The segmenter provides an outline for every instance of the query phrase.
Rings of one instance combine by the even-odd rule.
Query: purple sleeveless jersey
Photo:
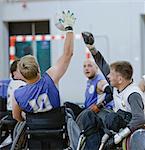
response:
[[[15,94],[15,98],[18,104],[21,108],[23,111],[28,112],[34,112],[34,113],[47,111],[53,108],[60,107],[60,99],[59,92],[53,81],[50,76],[46,73],[44,73],[44,74],[40,80],[33,84],[29,84],[25,86],[21,87],[15,91],[14,96]]]
[[[96,77],[92,79],[87,81],[87,86],[85,94],[85,104],[84,102],[85,108],[91,107],[90,106],[93,104],[98,104],[101,99],[101,97],[103,101],[106,95],[105,93],[99,94],[97,92],[97,85],[100,80],[105,80],[105,78],[102,74],[98,74],[95,76]],[[111,102],[107,104],[106,107],[107,108],[112,108],[114,104],[115,103]],[[105,96],[100,96],[103,95]]]

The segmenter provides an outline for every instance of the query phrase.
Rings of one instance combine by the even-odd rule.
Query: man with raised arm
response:
[[[138,87],[138,86],[133,83],[132,74],[133,76],[133,69],[130,63],[126,61],[118,61],[111,64],[109,69],[109,66],[100,52],[95,48],[94,43],[94,38],[92,34],[88,32],[83,32],[82,35],[85,43],[92,55],[95,60],[95,61],[112,86],[114,87],[113,92],[114,104],[115,102],[114,111],[116,112],[110,113],[106,116],[106,121],[105,121],[107,129],[117,132],[108,142],[106,145],[107,150],[113,146],[120,143],[121,141],[131,133],[138,128],[140,128],[145,122],[144,111],[143,96],[141,91]]]
[[[73,53],[73,40],[74,42],[73,33],[73,26],[75,21],[74,14],[69,11],[65,12],[62,12],[62,18],[59,18],[59,22],[63,28],[66,32],[66,36],[64,46],[64,50],[62,56],[57,60],[56,64],[47,70],[41,77],[40,72],[40,68],[35,57],[30,55],[27,55],[21,58],[19,63],[18,66],[18,70],[21,75],[21,79],[27,83],[27,85],[23,87],[22,87],[15,91],[13,99],[13,106],[12,108],[13,116],[17,121],[21,121],[25,119],[23,118],[22,114],[22,111],[27,112],[31,112],[35,113],[49,111],[50,109],[60,107],[60,98],[58,89],[58,85],[59,81],[66,71],[70,63]]]

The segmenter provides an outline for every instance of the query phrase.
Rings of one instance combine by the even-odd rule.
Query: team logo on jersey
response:
[[[124,108],[125,106],[125,101],[123,100],[122,99],[121,103]]]
[[[89,89],[89,93],[91,94],[94,93],[94,89],[95,89],[94,85],[91,85]]]

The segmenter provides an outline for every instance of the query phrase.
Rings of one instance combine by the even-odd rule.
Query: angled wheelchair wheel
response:
[[[129,150],[145,150],[145,129],[139,129],[137,130],[131,135],[129,145]]]
[[[18,122],[14,130],[13,137],[13,142],[10,150],[27,150],[27,136],[25,130],[26,132],[26,125],[25,127],[26,122],[25,121],[23,122]]]

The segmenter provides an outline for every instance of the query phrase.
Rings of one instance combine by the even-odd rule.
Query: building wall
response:
[[[74,12],[77,18],[76,23],[74,29],[76,33],[80,33],[83,31],[89,31],[95,34],[95,44],[98,49],[103,53],[105,57],[110,63],[117,60],[126,60],[130,61],[133,66],[135,71],[134,78],[137,83],[141,76],[142,71],[145,68],[141,68],[141,30],[141,16],[144,12],[144,5],[143,0],[103,0],[105,1],[99,0],[70,0],[68,1],[64,0],[36,1],[31,1],[27,3],[27,7],[25,8],[22,7],[22,3],[17,2],[5,3],[0,6],[4,9],[0,9],[2,16],[0,16],[0,31],[3,33],[1,38],[0,51],[2,58],[0,58],[0,78],[5,78],[8,74],[8,69],[4,69],[6,68],[5,64],[8,64],[8,57],[7,40],[7,33],[6,22],[4,25],[3,22],[15,21],[44,20],[50,20],[51,27],[50,29],[51,34],[61,34],[54,25],[54,14],[63,10],[68,10],[69,9]],[[85,46],[82,40],[75,40],[75,46],[74,55],[68,70],[67,72],[61,81],[59,87],[61,92],[61,96],[63,101],[68,100],[76,102],[80,102],[84,100],[84,93],[86,80],[84,76],[82,71],[82,67],[85,56]],[[61,55],[63,48],[63,41],[52,41],[52,64],[54,64],[57,58]]]
[[[5,78],[5,79],[8,78],[8,66],[9,68],[8,59],[8,39],[7,26],[6,28],[7,24],[4,22],[3,21],[3,6],[1,1],[0,3],[0,79]]]

